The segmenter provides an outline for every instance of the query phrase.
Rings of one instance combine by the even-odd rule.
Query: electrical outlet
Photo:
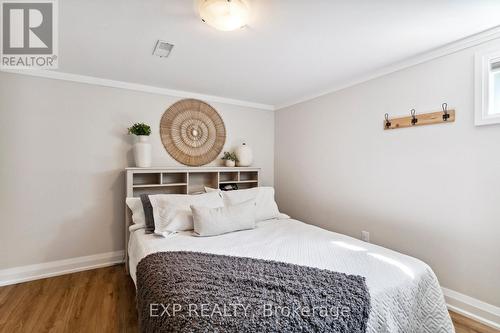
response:
[[[361,234],[361,239],[364,241],[369,243],[370,241],[370,235],[368,231],[362,231]]]

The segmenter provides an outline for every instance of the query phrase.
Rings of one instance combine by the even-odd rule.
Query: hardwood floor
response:
[[[135,306],[135,292],[132,280],[126,275],[123,265],[115,266],[44,279],[0,288],[0,332],[137,332],[137,318]]]
[[[3,287],[0,288],[0,332],[90,332],[137,332],[137,316],[135,306],[135,290],[132,280],[126,275],[123,265],[109,267],[87,271]],[[457,333],[496,333],[500,332],[450,311]]]
[[[475,321],[454,312],[450,311],[450,314],[453,321],[455,327],[456,333],[496,333],[500,332],[499,330],[494,329]]]

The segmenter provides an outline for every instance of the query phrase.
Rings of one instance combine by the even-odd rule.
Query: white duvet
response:
[[[364,276],[371,296],[371,308],[367,332],[454,332],[441,289],[435,275],[430,267],[418,259],[343,235],[332,232],[292,219],[260,221],[256,229],[231,233],[212,237],[195,237],[189,232],[178,233],[165,238],[153,235],[146,235],[142,229],[131,232],[129,247],[130,273],[135,282],[136,266],[140,260],[149,254],[162,251],[176,251],[183,250],[273,260]]]

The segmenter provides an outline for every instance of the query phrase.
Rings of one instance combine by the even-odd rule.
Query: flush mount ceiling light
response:
[[[243,27],[247,24],[250,17],[250,9],[247,2],[244,0],[198,0],[198,6],[199,14],[203,21],[216,29],[224,31],[231,31]]]

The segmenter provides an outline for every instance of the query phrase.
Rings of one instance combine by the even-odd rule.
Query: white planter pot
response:
[[[228,167],[234,167],[235,165],[235,161],[229,160],[225,160],[225,166]]]
[[[136,167],[151,167],[151,145],[148,141],[149,137],[150,136],[140,135],[136,137],[139,138],[138,139],[133,148],[134,156],[135,163]]]
[[[244,143],[242,145],[238,147],[235,151],[235,153],[238,159],[238,161],[237,165],[241,167],[245,167],[251,165],[253,161],[253,154],[251,148]]]

